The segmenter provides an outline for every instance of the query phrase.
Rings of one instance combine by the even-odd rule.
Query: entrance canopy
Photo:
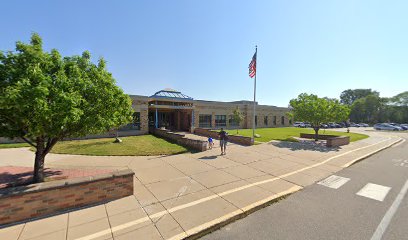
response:
[[[165,89],[157,92],[153,95],[149,97],[149,108],[168,109],[193,109],[193,98],[190,97],[178,91],[171,89],[167,88]]]
[[[152,98],[177,100],[192,100],[194,99],[176,90],[168,88],[166,88],[166,89],[158,91],[153,95],[149,97]]]
[[[153,95],[149,97],[149,125],[157,128],[164,127],[168,129],[181,130],[187,131],[189,130],[194,119],[194,107],[193,105],[194,99],[180,92],[173,89],[166,88],[166,89],[157,92]]]

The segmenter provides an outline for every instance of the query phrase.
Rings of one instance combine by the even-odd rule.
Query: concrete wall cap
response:
[[[126,170],[121,170],[111,173],[79,178],[74,178],[66,180],[59,180],[47,182],[32,184],[23,186],[13,187],[2,189],[0,189],[0,199],[12,195],[18,195],[38,192],[41,191],[56,189],[65,187],[72,186],[84,183],[92,182],[117,177],[133,176],[134,172],[129,169],[124,169]]]

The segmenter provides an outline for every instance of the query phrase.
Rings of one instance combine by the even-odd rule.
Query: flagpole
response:
[[[258,62],[257,57],[257,47],[256,45],[256,50],[255,54],[256,58],[255,65],[255,69],[254,86],[254,92],[253,109],[253,140],[255,143],[255,130],[256,126],[255,122],[256,114],[256,83],[257,67],[257,60]]]

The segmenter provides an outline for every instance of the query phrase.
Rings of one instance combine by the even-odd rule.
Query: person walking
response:
[[[214,144],[213,139],[210,135],[208,138],[209,149],[212,149]]]
[[[228,139],[228,135],[227,132],[224,131],[222,127],[221,130],[218,134],[220,139],[221,155],[225,155],[226,153],[226,147]]]

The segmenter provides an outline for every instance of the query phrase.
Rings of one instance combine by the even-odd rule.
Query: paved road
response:
[[[280,202],[263,209],[202,238],[204,239],[283,239],[287,240],[292,239],[337,239],[365,239],[404,240],[408,239],[408,194],[402,195],[408,186],[408,141],[383,151],[365,160],[335,174],[340,177],[331,182],[326,180],[326,185],[314,184]]]

